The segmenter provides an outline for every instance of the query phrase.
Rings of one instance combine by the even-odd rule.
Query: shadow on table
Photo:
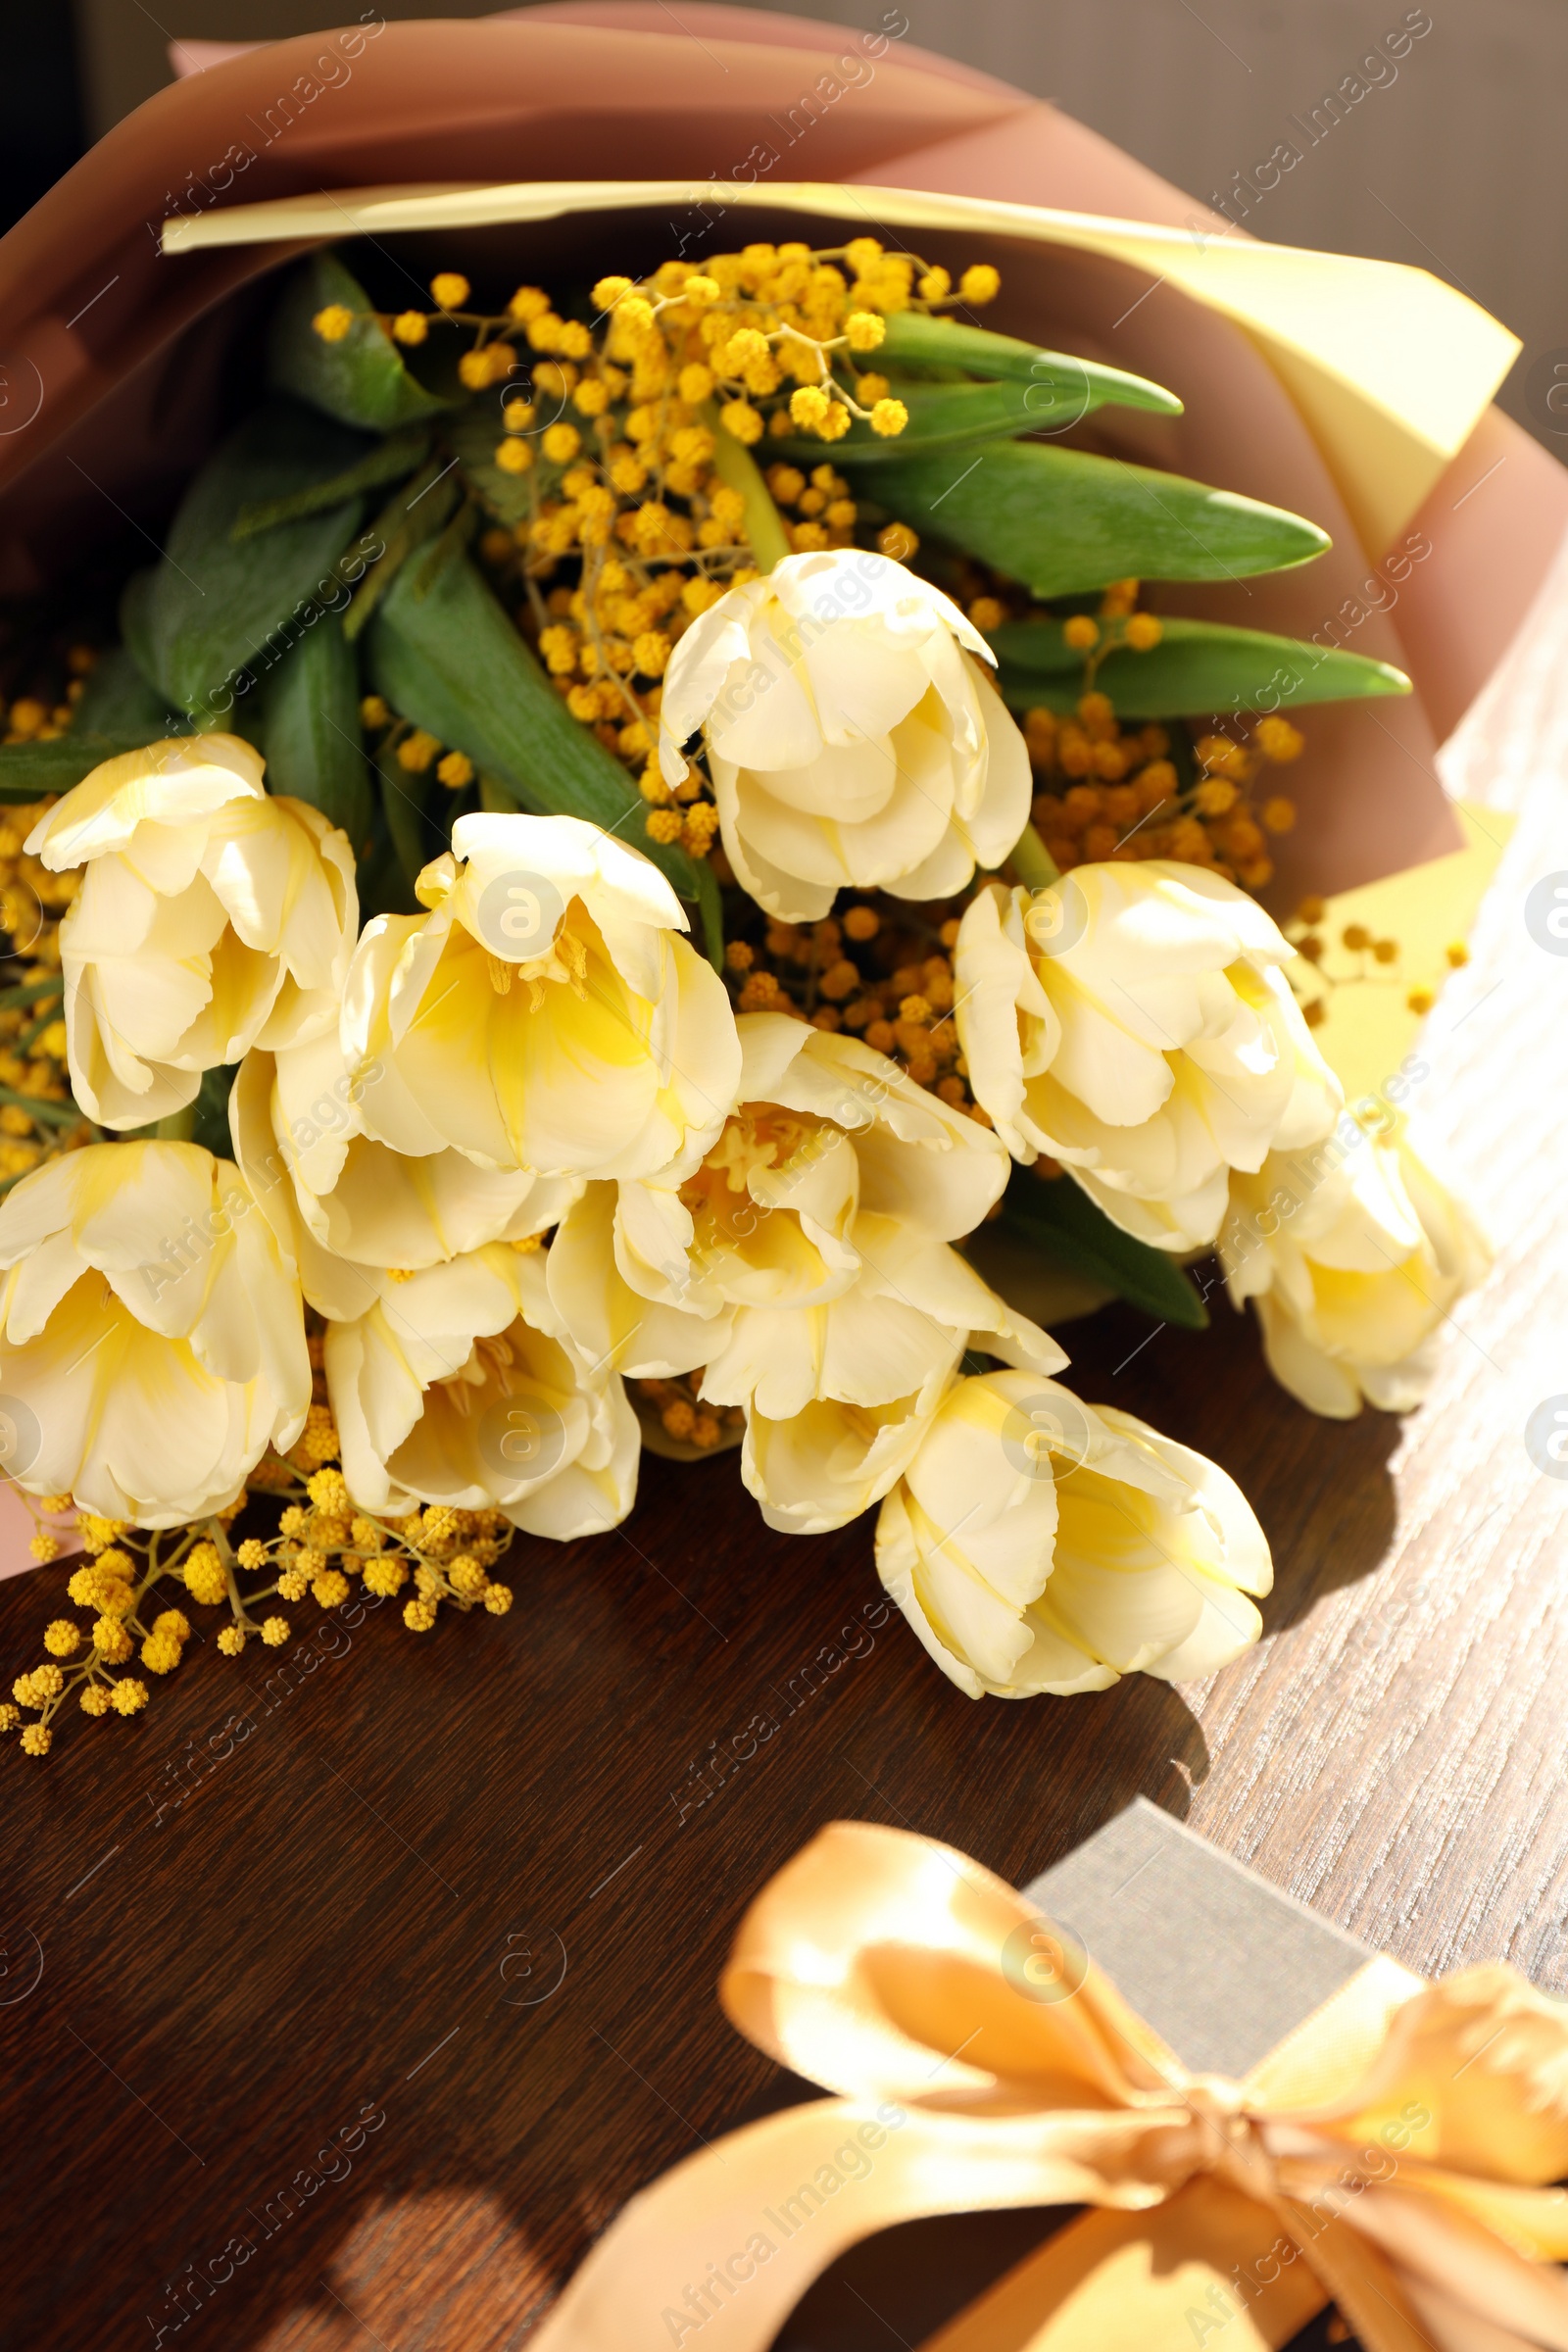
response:
[[[712,1989],[744,1905],[823,1823],[847,1816],[922,1832],[1023,1886],[1142,1794],[1179,1818],[1210,1767],[1203,1728],[1180,1691],[1142,1675],[1072,1701],[972,1702],[944,1680],[880,1591],[866,1522],[808,1543],[765,1530],[730,1457],[692,1469],[647,1460],[632,1528],[580,1544],[522,1547],[512,1570],[519,1606],[426,1644],[373,1614],[286,1697],[248,1674],[180,1676],[146,1717],[62,1745],[58,1766],[13,1783],[10,1841],[19,1907],[48,1947],[42,1989],[17,2024],[9,2076],[38,2151],[18,2191],[18,2283],[38,2352],[62,2352],[182,2324],[189,2352],[339,2352],[375,2339],[391,2352],[513,2352],[584,2250],[637,2186],[789,2085],[723,2022]],[[1078,1394],[1122,1406],[1223,1463],[1256,1507],[1276,1556],[1271,1635],[1378,1564],[1393,1531],[1392,1418],[1317,1422],[1267,1382],[1250,1328],[1222,1307],[1209,1333],[1173,1333],[1119,1308],[1065,1330]],[[797,2352],[918,2337],[1046,2233],[1049,2215],[934,2223],[929,2272],[950,2300],[918,2324],[901,2297],[915,2268],[902,2231],[874,2243],[812,2292],[780,2343]],[[300,2186],[288,2226],[268,2230],[272,2199],[311,2169],[366,2090],[384,2098],[388,2117],[340,2181]],[[150,1801],[242,1704],[255,1728],[158,1829]],[[570,1953],[563,1998],[517,2003],[518,1933]],[[0,1619],[33,1619],[45,1598],[4,1589]],[[253,2246],[225,2283],[197,2287],[222,2270],[237,2232]]]

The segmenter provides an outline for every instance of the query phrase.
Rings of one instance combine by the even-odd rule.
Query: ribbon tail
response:
[[[819,2274],[858,2239],[900,2222],[930,2214],[1096,2201],[1152,2203],[1159,2189],[1108,2179],[1096,2162],[1096,2139],[1126,2144],[1127,2119],[1090,2115],[1065,2118],[1061,2152],[1042,2148],[1038,2118],[1014,2138],[999,2123],[931,2118],[886,2103],[876,2109],[833,2099],[791,2108],[736,2132],[672,2168],[632,2200],[589,2254],[531,2338],[537,2352],[663,2352],[700,2342],[701,2352],[766,2352],[788,2313]]]
[[[1326,2306],[1328,2295],[1270,2208],[1215,2180],[1199,2179],[1158,2207],[1134,2213],[1101,2211],[1085,2215],[1055,2234],[920,2347],[920,2352],[1185,2352],[1209,2343],[1219,2352],[1278,2352]]]
[[[1366,2189],[1353,2214],[1354,2226],[1393,2259],[1412,2307],[1421,2311],[1428,2333],[1441,2352],[1491,2352],[1492,2345],[1568,2352],[1568,2280],[1553,2263],[1530,2261],[1476,2218],[1433,2197],[1393,2185]],[[1528,2198],[1515,2192],[1517,2202],[1528,2210]]]
[[[1470,2312],[1456,2312],[1431,2284],[1406,2275],[1403,2280],[1410,2303],[1426,2328],[1433,2352],[1539,2352],[1538,2341]]]
[[[1431,2333],[1415,2315],[1393,2264],[1348,2221],[1339,2216],[1326,2220],[1311,2208],[1285,2197],[1278,2208],[1309,2264],[1367,2352],[1440,2352]]]

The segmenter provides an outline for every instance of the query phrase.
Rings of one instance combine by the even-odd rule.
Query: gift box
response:
[[[1036,1965],[1047,1984],[1056,1976],[1064,1990],[1090,1952],[1131,2003],[1193,2072],[1242,2077],[1353,1978],[1374,1957],[1365,1946],[1141,1796],[1023,1889],[1054,1929],[1057,1942],[1042,1946]],[[1052,2211],[948,2217],[901,2226],[846,2254],[803,2298],[777,2339],[776,2352],[854,2352],[866,2340],[869,2308],[894,2332],[916,2345],[964,2309],[1064,2224],[1065,2213]],[[1322,2318],[1292,2341],[1299,2352],[1326,2340]]]
[[[871,2338],[871,2323],[926,2352],[1166,2352],[1211,2342],[1280,2352],[1335,2306],[1327,2342],[1352,2335],[1370,2352],[1528,2352],[1568,2334],[1568,2190],[1552,2185],[1568,2169],[1568,2015],[1505,1965],[1476,1966],[1429,1985],[1389,1956],[1371,1954],[1146,1805],[1137,1805],[1020,1895],[961,1853],[906,1830],[841,1821],[824,1830],[766,1886],[743,1916],[719,1995],[732,2024],[772,2056],[841,2095],[785,2107],[705,2147],[642,2191],[593,2249],[536,2335],[548,2352],[605,2352],[702,2341],[706,2352],[819,2351]],[[982,2220],[1010,2210],[1029,2225],[1010,2233]],[[994,2285],[982,2277],[1034,2239]]]
[[[1093,1837],[1028,1885],[1024,1895],[1063,1932],[1070,1951],[1091,1954],[1192,2071],[1243,2075],[1356,1974],[1372,1956],[1365,1946],[1143,1797],[1137,1799]]]

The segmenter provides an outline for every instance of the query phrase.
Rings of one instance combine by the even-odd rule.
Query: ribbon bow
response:
[[[803,2291],[845,2248],[877,2230],[926,2214],[1039,2205],[1092,2206],[928,2341],[924,2352],[1170,2352],[1222,2339],[1225,2352],[1274,2352],[1332,2299],[1369,2352],[1568,2352],[1568,2193],[1546,2184],[1568,2174],[1568,2016],[1504,1965],[1474,1967],[1430,1986],[1386,1957],[1374,1960],[1240,2082],[1190,2073],[1108,1982],[1018,1893],[956,1850],[901,1830],[840,1822],[821,1833],[769,1883],[743,1920],[719,1994],[730,2020],[770,2057],[841,2094],[768,2116],[679,2164],[634,2199],[589,2256],[538,2331],[541,2352],[764,2351]]]

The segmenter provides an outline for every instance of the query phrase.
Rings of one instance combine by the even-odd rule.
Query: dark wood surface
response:
[[[898,1617],[879,1618],[867,1523],[817,1541],[769,1536],[741,1491],[734,1456],[687,1470],[651,1459],[629,1528],[596,1542],[514,1553],[514,1611],[409,1636],[388,1609],[318,1630],[283,1661],[196,1651],[140,1719],[73,1726],[45,1764],[5,1752],[0,2034],[4,2338],[30,2347],[151,2347],[179,2313],[172,2291],[242,2238],[254,2249],[167,2343],[284,2352],[480,2352],[517,2345],[586,2244],[639,2183],[779,2089],[776,2075],[720,2018],[712,1984],[744,1902],[818,1825],[841,1814],[915,1826],[1022,1883],[1142,1791],[1361,1936],[1425,1971],[1505,1954],[1549,1989],[1568,1992],[1567,1482],[1541,1475],[1522,1443],[1530,1408],[1568,1387],[1568,1215],[1562,1200],[1568,965],[1531,943],[1520,912],[1529,882],[1568,863],[1560,784],[1541,775],[1464,971],[1428,1026],[1433,1074],[1420,1103],[1502,1244],[1493,1282],[1457,1313],[1434,1399],[1412,1418],[1318,1423],[1268,1384],[1250,1327],[1221,1302],[1208,1334],[1159,1332],[1122,1308],[1066,1328],[1076,1385],[1214,1454],[1253,1498],[1278,1562],[1262,1646],[1208,1685],[1178,1691],[1140,1677],[1080,1700],[971,1704],[939,1678]],[[887,2240],[811,2340],[870,2347],[913,2336],[898,2246]],[[1516,780],[1559,742],[1544,655],[1495,723]],[[0,1658],[29,1664],[64,1577],[59,1569],[0,1587]],[[693,1768],[762,1713],[779,1727],[703,1804],[689,1807]],[[989,2221],[952,2234],[953,2261],[1001,2264],[1017,2241]],[[1467,780],[1500,765],[1472,742]]]

